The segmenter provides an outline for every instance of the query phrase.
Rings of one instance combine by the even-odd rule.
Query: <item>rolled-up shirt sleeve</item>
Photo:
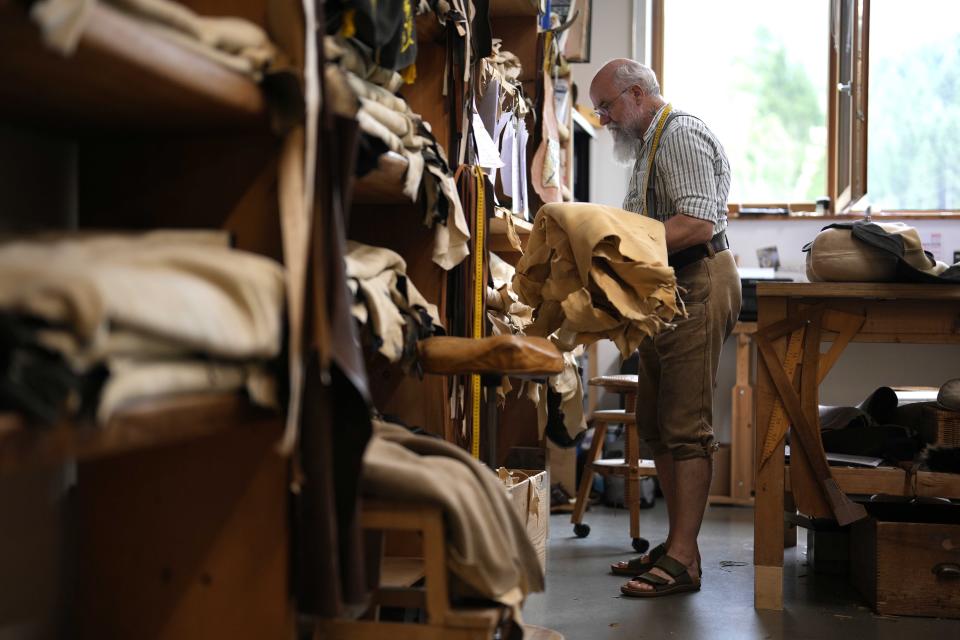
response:
[[[715,165],[716,152],[705,128],[694,124],[684,124],[669,132],[663,139],[656,160],[658,173],[662,175],[664,187],[669,198],[673,203],[677,213],[717,223],[718,216],[717,171]]]

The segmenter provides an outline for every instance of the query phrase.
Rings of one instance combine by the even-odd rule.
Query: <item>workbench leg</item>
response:
[[[755,519],[754,542],[755,587],[755,609],[782,610],[784,539],[784,445],[781,441],[766,464],[757,469],[755,484]],[[759,464],[776,394],[764,362],[759,358],[757,371],[756,398],[755,458]],[[762,331],[764,327],[786,317],[788,307],[784,298],[761,297],[758,301],[758,331]],[[786,338],[774,342],[774,348],[781,359],[786,349]]]

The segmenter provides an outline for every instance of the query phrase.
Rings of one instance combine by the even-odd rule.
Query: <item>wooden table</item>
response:
[[[849,341],[890,343],[960,344],[960,286],[942,285],[843,283],[759,283],[758,288],[758,334],[775,324],[822,307],[822,341],[833,341],[831,349],[814,362],[821,381]],[[755,487],[755,608],[782,610],[785,489],[790,491],[801,513],[812,518],[832,518],[832,511],[813,475],[808,456],[824,456],[822,444],[813,451],[805,451],[794,437],[790,465],[785,467],[784,440],[780,440],[765,463],[761,463],[764,446],[778,396],[764,359],[758,358],[756,394],[756,449],[757,473]],[[923,472],[911,474],[902,469],[887,467],[875,469],[831,468],[831,474],[843,492],[850,494],[885,494],[960,497],[960,475]],[[773,341],[773,349],[782,363],[787,349],[787,336]],[[818,393],[802,401],[805,414],[818,399]]]

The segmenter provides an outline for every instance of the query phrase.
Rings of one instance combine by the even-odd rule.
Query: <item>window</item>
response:
[[[808,201],[826,195],[827,79],[828,2],[741,0],[734,2],[710,2],[703,0],[666,0],[663,24],[663,93],[674,105],[703,119],[724,145],[732,166],[731,202],[770,203]]]
[[[725,145],[733,169],[730,203],[812,203],[817,197],[830,196],[836,213],[870,204],[885,211],[960,210],[960,3],[955,0],[919,0],[909,4],[894,0],[741,0],[723,3],[706,0],[649,0],[652,14],[651,60],[668,100],[703,119]]]
[[[867,162],[868,196],[870,203],[885,210],[960,210],[960,4],[954,0],[920,0],[907,4],[895,0],[872,0],[869,18],[869,105]]]

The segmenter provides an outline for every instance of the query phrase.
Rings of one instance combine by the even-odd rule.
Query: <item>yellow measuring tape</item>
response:
[[[763,467],[772,454],[777,445],[785,435],[789,423],[782,400],[777,395],[771,415],[762,453],[759,467]],[[794,381],[797,368],[800,362],[805,330],[803,326],[791,333],[782,367],[791,383]]]
[[[667,104],[660,117],[653,139],[649,156],[644,188],[642,192],[643,203],[641,214],[647,216],[649,212],[646,211],[647,201],[646,193],[649,186],[649,179],[651,175],[653,166],[661,135],[663,131],[667,118],[672,110],[672,104]]]
[[[485,230],[484,174],[481,167],[474,167],[476,183],[476,211],[474,263],[474,289],[473,338],[478,339],[483,337],[483,328],[484,324],[483,311],[486,284],[483,277]],[[477,460],[480,456],[480,422],[481,400],[481,376],[477,374],[471,374],[472,403],[472,415],[471,454]]]

